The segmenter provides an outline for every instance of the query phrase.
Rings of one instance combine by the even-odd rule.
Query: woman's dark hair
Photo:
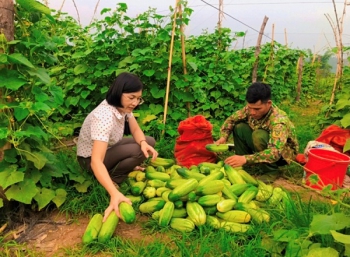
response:
[[[123,107],[121,104],[121,98],[123,93],[130,93],[137,92],[143,90],[143,84],[139,78],[135,75],[131,73],[125,72],[123,72],[118,75],[111,86],[110,87],[106,95],[106,97],[107,103],[113,106],[118,107]]]
[[[266,103],[269,100],[271,100],[271,89],[270,85],[260,82],[253,82],[248,88],[246,95],[246,101],[249,103],[257,103],[260,99],[262,103]]]

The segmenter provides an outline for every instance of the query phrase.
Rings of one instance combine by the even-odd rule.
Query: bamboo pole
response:
[[[180,29],[181,33],[181,42],[182,54],[183,72],[185,76],[187,73],[186,53],[185,47],[184,24],[182,21],[182,7],[180,3],[179,8],[179,16],[181,20],[181,25]],[[188,113],[188,117],[191,117],[191,113],[190,110],[191,106],[190,102],[187,102],[186,104]],[[188,87],[185,89],[187,93],[189,91]]]
[[[261,27],[258,38],[255,51],[255,60],[253,68],[252,77],[252,82],[256,82],[257,78],[257,72],[259,60],[259,56],[261,48],[262,35],[264,34],[264,30],[266,25],[269,18],[266,16],[265,16],[262,24]]]
[[[273,62],[274,58],[274,38],[275,24],[272,24],[272,34],[270,48],[271,49],[270,52],[269,60],[265,68],[265,69],[264,75],[263,82],[265,82],[265,78],[266,79],[269,66],[270,63],[273,68],[274,64]]]
[[[298,60],[297,72],[298,76],[297,89],[297,93],[296,100],[297,102],[300,101],[301,90],[302,82],[303,63],[303,56],[301,53],[300,56]]]
[[[165,99],[164,110],[163,124],[165,125],[166,123],[167,110],[168,106],[168,102],[170,87],[171,73],[172,59],[173,53],[174,41],[176,25],[176,21],[178,9],[178,5],[179,5],[181,0],[176,0],[175,10],[173,20],[173,25],[171,37],[170,50],[169,56],[168,71]],[[162,133],[164,134],[164,129]]]
[[[99,7],[100,0],[98,0],[96,6],[95,6],[93,15],[91,19],[90,24],[92,23],[95,15],[97,11],[98,5]]]
[[[288,44],[287,31],[285,27],[284,31],[285,39],[285,44],[286,48],[288,48]]]
[[[220,33],[222,25],[223,13],[223,0],[219,0],[219,7],[218,22],[218,30]]]
[[[65,0],[63,0],[59,10],[59,12],[62,12],[63,7],[65,3]]]
[[[77,6],[75,2],[75,0],[72,0],[73,3],[77,13],[78,24],[81,25],[79,12]]]
[[[334,34],[335,40],[337,47],[337,65],[335,77],[334,81],[331,95],[330,102],[329,104],[332,105],[334,101],[335,97],[335,93],[338,85],[338,81],[341,79],[343,72],[343,45],[342,41],[343,25],[343,21],[346,13],[347,1],[347,0],[344,1],[344,5],[342,17],[339,20],[336,7],[335,2],[336,1],[332,0],[335,14],[336,18],[336,24],[333,22],[329,14],[325,14],[326,17],[330,24]],[[327,112],[326,117],[328,116],[329,112]]]

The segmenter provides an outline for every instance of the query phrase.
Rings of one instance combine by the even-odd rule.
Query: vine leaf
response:
[[[325,256],[330,257],[338,257],[339,255],[338,250],[337,252],[334,248],[328,247],[326,248],[314,248],[310,249],[310,250],[306,257],[321,257]]]
[[[56,195],[54,191],[50,189],[44,188],[41,189],[41,191],[39,187],[37,193],[34,197],[38,204],[38,209],[39,211],[48,204],[50,203],[50,202]]]
[[[165,91],[164,89],[160,89],[155,87],[152,87],[150,91],[153,97],[157,99],[159,98],[163,98],[165,95]]]
[[[15,91],[27,83],[27,81],[18,77],[20,77],[20,74],[16,71],[1,71],[0,74],[0,88],[3,87],[7,88],[7,89]]]
[[[50,15],[51,13],[50,9],[41,3],[35,0],[16,0],[17,3],[22,7],[29,12],[35,12],[37,11],[44,14]]]
[[[78,192],[83,193],[87,192],[88,187],[92,184],[92,182],[88,180],[86,180],[82,183],[76,183],[74,186]]]
[[[310,233],[313,234],[330,234],[331,229],[332,230],[338,230],[342,229],[346,227],[350,227],[350,218],[343,213],[335,213],[331,215],[314,215],[313,219],[310,225]]]
[[[343,148],[343,152],[345,152],[349,150],[350,150],[350,138],[348,139],[347,140]]]
[[[145,76],[150,77],[154,75],[155,71],[153,70],[145,70],[143,73]]]
[[[22,152],[22,153],[29,161],[33,162],[34,166],[38,169],[40,170],[44,167],[47,162],[48,161],[46,157],[40,153],[36,152],[30,152],[32,153],[26,152]]]
[[[86,72],[88,68],[88,66],[84,64],[78,64],[74,69],[74,74],[77,75],[82,74]]]
[[[12,63],[25,65],[26,66],[30,68],[34,68],[34,65],[25,57],[21,54],[19,53],[14,53],[10,55],[8,55],[8,58]]]
[[[46,69],[40,68],[36,68],[38,69],[27,69],[27,71],[31,76],[35,76],[39,78],[44,84],[46,84],[50,83],[50,78],[49,74],[48,74]]]
[[[342,243],[346,245],[348,249],[349,252],[350,250],[350,235],[346,235],[335,231],[333,230],[330,231],[332,235],[335,240],[336,241]],[[350,256],[349,253],[344,256]]]
[[[26,179],[26,180],[17,184],[11,186],[5,193],[6,196],[8,200],[14,199],[15,200],[26,204],[30,204],[34,196],[37,194],[38,190],[34,182],[30,179]]]
[[[155,115],[148,115],[142,120],[142,124],[145,124],[153,120],[157,119],[157,116]]]
[[[17,166],[15,165],[11,165],[7,167],[6,168],[6,169],[1,172],[0,173],[0,186],[4,189],[14,184],[15,184],[24,180],[24,173],[22,172],[17,171]]]
[[[56,205],[58,209],[63,203],[64,203],[66,199],[67,193],[64,189],[57,189],[56,191],[56,195],[52,200]]]
[[[347,113],[347,115],[346,113],[340,121],[341,125],[345,128],[346,128],[350,127],[350,113]]]

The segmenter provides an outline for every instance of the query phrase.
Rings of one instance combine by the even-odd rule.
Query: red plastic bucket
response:
[[[308,160],[304,167],[305,173],[306,171],[305,184],[308,186],[315,189],[322,190],[326,186],[330,184],[332,185],[332,191],[342,187],[343,183],[347,170],[347,168],[350,162],[350,157],[346,155],[336,151],[314,148],[308,149]],[[311,175],[318,175],[318,183],[311,183],[310,178]]]

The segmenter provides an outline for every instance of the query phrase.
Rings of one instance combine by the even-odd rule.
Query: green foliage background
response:
[[[272,85],[274,100],[277,104],[286,98],[293,102],[296,96],[297,73],[296,68],[299,57],[303,56],[305,60],[302,81],[302,97],[311,98],[317,83],[317,74],[323,63],[313,62],[311,52],[286,48],[276,43],[262,45],[258,60],[254,57],[255,48],[236,50],[232,49],[233,42],[245,34],[225,28],[211,33],[204,31],[201,35],[186,37],[186,65],[188,73],[184,75],[181,54],[180,25],[189,23],[192,9],[185,7],[182,19],[177,19],[172,64],[169,68],[169,59],[172,24],[166,22],[169,17],[160,15],[151,9],[135,18],[126,16],[127,4],[120,3],[113,9],[102,9],[103,18],[84,28],[80,27],[73,18],[61,13],[51,13],[47,7],[33,0],[22,0],[16,2],[15,31],[15,40],[8,42],[2,34],[0,40],[0,58],[0,146],[10,143],[12,148],[5,151],[4,159],[0,164],[0,186],[5,190],[7,199],[33,205],[39,210],[53,202],[58,208],[66,199],[66,185],[72,182],[80,193],[86,191],[91,182],[88,176],[80,171],[75,164],[60,161],[52,148],[64,138],[76,136],[85,116],[103,99],[111,83],[120,72],[129,71],[138,75],[145,84],[143,95],[147,103],[141,106],[137,111],[140,124],[145,133],[155,137],[160,144],[160,153],[172,153],[172,144],[177,136],[177,125],[190,115],[203,115],[214,125],[213,136],[217,137],[220,124],[233,112],[244,105],[245,90],[252,80],[251,74],[254,63],[259,61],[258,79]],[[326,118],[319,119],[322,124],[340,123],[343,127],[350,127],[350,114],[349,67],[345,67],[335,104],[323,107],[323,111],[331,114]],[[171,67],[170,90],[167,117],[164,125],[164,110],[167,76]],[[4,204],[0,198],[0,208]]]

